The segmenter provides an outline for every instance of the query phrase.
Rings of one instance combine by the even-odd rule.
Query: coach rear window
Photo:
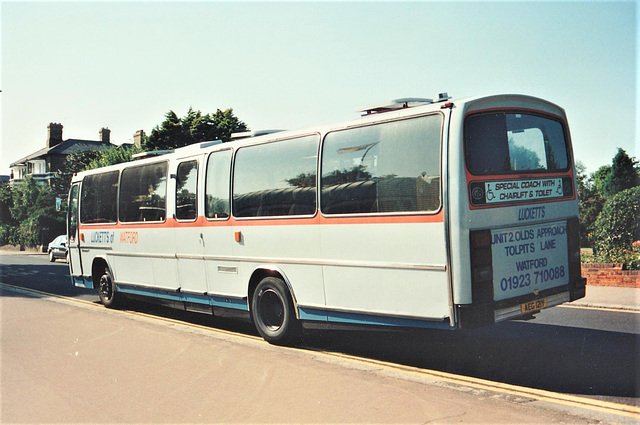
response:
[[[465,153],[468,170],[473,174],[478,175],[511,174],[537,172],[542,173],[564,171],[568,169],[569,163],[568,146],[562,123],[557,120],[538,115],[514,112],[492,112],[468,116],[465,122]]]

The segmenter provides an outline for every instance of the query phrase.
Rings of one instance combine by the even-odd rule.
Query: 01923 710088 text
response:
[[[531,293],[535,290],[543,290],[563,285],[568,283],[568,264],[567,225],[565,221],[513,228],[494,229],[491,234],[493,268],[494,274],[494,300],[498,301]]]

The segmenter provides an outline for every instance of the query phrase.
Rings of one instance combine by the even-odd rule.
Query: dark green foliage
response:
[[[604,206],[606,199],[596,193],[594,196],[586,199],[580,199],[580,218],[581,246],[585,247],[592,246],[594,238],[594,234],[596,227],[596,221]]]
[[[579,198],[580,218],[580,226],[581,246],[586,247],[592,246],[593,240],[593,233],[595,229],[595,222],[606,200],[596,189],[594,178],[595,173],[588,177],[586,173],[586,168],[582,162],[576,162],[576,173],[577,189]]]
[[[635,187],[640,185],[640,181],[636,167],[637,161],[633,158],[629,157],[623,149],[618,148],[618,152],[614,158],[611,168],[611,173],[607,175],[604,184],[604,194],[607,196],[611,196],[624,190]]]
[[[32,177],[27,176],[24,180],[11,189],[11,203],[9,207],[10,215],[15,225],[10,230],[7,225],[3,231],[7,239],[6,243],[18,244],[26,246],[33,247],[50,242],[55,236],[65,233],[65,210],[56,211],[55,194],[49,186],[38,184]]]
[[[17,221],[12,218],[10,210],[13,206],[13,192],[12,187],[7,183],[0,184],[0,245],[11,244],[15,245],[19,243],[17,236]]]
[[[86,169],[93,169],[121,163],[131,161],[134,154],[142,152],[142,150],[135,146],[121,146],[109,148],[103,151],[95,158],[90,161]]]
[[[222,110],[218,109],[214,114],[203,114],[190,108],[185,117],[179,118],[175,112],[169,111],[165,116],[165,120],[154,128],[151,133],[143,142],[143,149],[147,151],[173,149],[201,142],[216,140],[229,141],[233,132],[247,131],[247,126],[234,115],[232,109]]]
[[[590,246],[595,240],[596,221],[606,201],[620,191],[640,185],[640,169],[636,166],[637,162],[634,158],[629,157],[623,149],[619,149],[612,161],[612,165],[606,165],[601,167],[589,177],[587,178],[584,165],[576,162],[576,172],[577,186],[580,202],[581,236],[581,246]]]
[[[634,261],[629,256],[633,257],[633,242],[640,240],[640,187],[635,187],[621,192],[610,198],[605,204],[595,224],[594,242],[594,255],[605,261],[619,262]]]
[[[89,151],[74,153],[67,157],[62,168],[51,180],[51,186],[40,185],[29,176],[14,187],[7,185],[0,185],[0,245],[7,244],[28,246],[32,247],[50,242],[55,236],[65,233],[66,200],[73,174],[82,171],[130,161],[133,154],[146,150],[172,149],[203,141],[216,140],[229,141],[232,133],[246,131],[248,127],[234,115],[232,109],[218,110],[214,113],[204,115],[199,111],[190,109],[186,117],[180,118],[172,111],[166,114],[164,122],[154,128],[151,134],[143,140],[143,149],[129,146],[116,147],[102,151]],[[56,197],[63,199],[60,211],[56,211]]]
[[[10,245],[19,245],[20,243],[18,235],[18,227],[2,223],[0,226],[0,246],[9,244]]]
[[[132,155],[141,152],[141,149],[134,146],[119,146],[100,151],[86,151],[73,153],[67,156],[61,169],[56,174],[51,183],[52,189],[56,196],[66,200],[70,186],[70,182],[73,174],[83,171],[120,163],[132,160]]]
[[[52,190],[57,196],[63,199],[67,198],[68,193],[70,186],[70,182],[73,174],[87,169],[88,165],[103,153],[99,151],[84,151],[82,152],[76,152],[71,154],[66,157],[62,167],[56,174],[51,183]]]
[[[577,161],[575,165],[576,172],[577,190],[580,198],[585,197],[589,197],[593,190],[592,178],[586,175],[586,167],[581,161]]]
[[[0,184],[0,224],[4,225],[9,224],[13,222],[11,215],[10,209],[13,205],[13,194],[12,187],[8,183]]]
[[[596,192],[602,196],[606,196],[605,193],[605,186],[607,178],[611,173],[611,165],[605,165],[600,167],[597,171],[592,174],[591,179],[593,183],[593,188]]]

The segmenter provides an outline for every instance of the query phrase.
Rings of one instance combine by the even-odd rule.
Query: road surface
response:
[[[598,419],[614,423],[633,423],[638,420],[638,364],[640,340],[637,313],[557,307],[528,322],[509,322],[474,331],[456,332],[315,332],[308,334],[301,348],[290,349],[273,347],[260,340],[250,325],[133,302],[126,311],[110,311],[98,305],[95,292],[70,287],[66,263],[48,264],[43,256],[0,256],[0,306],[2,314],[2,398],[0,422],[166,422],[329,422],[550,423],[591,423]],[[37,298],[14,287],[30,288],[49,294]],[[626,414],[613,414],[609,406],[630,406]],[[584,410],[572,398],[595,401]],[[516,386],[532,389],[522,393]]]

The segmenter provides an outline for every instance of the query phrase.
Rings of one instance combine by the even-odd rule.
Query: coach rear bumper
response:
[[[584,297],[586,293],[586,278],[581,277],[571,284],[543,291],[536,295],[532,294],[512,299],[478,305],[456,305],[457,323],[458,329],[471,329],[489,325],[502,321],[517,318],[529,316],[533,313],[539,312],[540,310],[576,300]],[[534,310],[525,311],[528,306],[533,306]],[[541,309],[536,307],[541,305]]]

